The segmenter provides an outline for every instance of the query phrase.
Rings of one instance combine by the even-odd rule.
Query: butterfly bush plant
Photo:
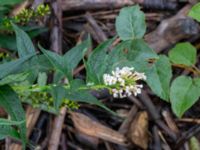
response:
[[[168,55],[164,55],[156,54],[154,50],[150,48],[143,38],[146,30],[145,16],[138,5],[122,8],[116,20],[116,26],[117,36],[102,43],[98,46],[86,57],[85,55],[91,47],[91,42],[90,38],[77,45],[62,55],[60,55],[44,48],[40,44],[34,46],[28,35],[18,26],[11,22],[11,25],[16,35],[16,43],[19,57],[14,60],[0,64],[0,106],[4,108],[10,116],[10,120],[0,119],[0,140],[8,136],[21,141],[25,148],[26,142],[25,114],[21,102],[27,103],[35,107],[57,114],[61,107],[78,108],[79,106],[78,102],[83,102],[96,105],[112,113],[114,113],[95,97],[91,94],[91,90],[96,90],[107,89],[113,98],[125,98],[132,95],[136,96],[142,92],[141,90],[145,82],[160,99],[171,104],[172,110],[177,117],[181,117],[200,97],[200,70],[195,66],[197,54],[196,48],[189,43],[180,43],[170,50]],[[73,72],[81,61],[84,63],[86,74],[86,79],[84,80],[74,78]],[[172,70],[172,66],[187,69],[193,73],[191,76],[180,76],[173,78]],[[199,4],[190,11],[189,15],[199,21],[200,13]],[[51,83],[47,83],[47,75],[50,73],[55,75]],[[118,37],[121,41],[116,45],[112,44]],[[40,50],[41,53],[36,53],[36,47]]]

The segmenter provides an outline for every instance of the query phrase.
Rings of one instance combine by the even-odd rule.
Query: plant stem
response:
[[[28,87],[24,86],[13,86],[14,89],[21,92],[26,92],[24,91],[31,92],[39,92],[46,91],[51,89],[51,87],[55,87],[58,85],[52,84],[51,84],[43,86],[39,86],[35,84],[36,85],[32,85],[31,87],[26,86]],[[86,86],[80,87],[76,90],[93,90],[106,89],[104,88],[110,89],[108,86],[104,85],[94,85],[90,86]],[[70,89],[70,85],[64,85],[63,87],[66,89]]]
[[[198,75],[199,77],[200,75],[200,70],[195,66],[193,66],[189,67],[191,66],[187,66],[180,64],[172,64],[172,66],[185,69],[193,73],[194,74]]]

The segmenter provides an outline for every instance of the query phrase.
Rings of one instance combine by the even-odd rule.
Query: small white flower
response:
[[[137,80],[146,80],[146,77],[144,73],[135,72],[133,67],[124,67],[120,69],[118,66],[112,73],[111,75],[109,74],[104,74],[103,76],[104,84],[110,86],[115,86],[118,88],[113,88],[111,91],[113,95],[114,98],[124,98],[132,95],[133,94],[136,96],[141,93],[141,88],[143,88],[143,85],[139,84],[136,83]]]
[[[117,80],[117,78],[108,74],[104,74],[103,76],[104,84],[107,85],[112,85],[116,84]]]

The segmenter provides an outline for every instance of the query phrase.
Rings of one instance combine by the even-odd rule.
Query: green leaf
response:
[[[173,112],[179,117],[181,117],[184,113],[186,111],[199,99],[200,94],[199,79],[197,79],[193,80],[192,78],[184,76],[179,76],[173,81],[170,90],[170,99],[172,107]]]
[[[146,31],[145,16],[143,12],[141,10],[140,12],[140,7],[138,5],[134,5],[136,6],[126,7],[121,9],[120,12],[119,16],[116,18],[116,22],[115,24],[117,32],[119,36],[122,40],[128,40],[132,39],[141,38],[143,37]]]
[[[30,38],[27,33],[26,33],[21,29],[19,27],[12,23],[12,25],[14,29],[16,34],[16,38],[18,53],[20,57],[22,57],[26,56],[30,54],[36,54],[34,46]]]
[[[18,71],[22,69],[21,66],[26,63],[29,59],[33,57],[33,55],[29,55],[22,58],[18,59],[17,60],[2,64],[0,64],[0,71],[1,69],[0,75],[0,79],[4,78],[4,77],[9,75],[15,72],[16,71]]]
[[[69,80],[70,82],[73,78],[72,76],[73,70],[79,63],[84,56],[86,51],[87,51],[91,44],[90,43],[90,38],[82,43],[76,46],[70,50],[64,55],[62,56],[56,53],[49,51],[46,50],[39,45],[40,50],[44,53],[44,54],[54,66],[54,67],[65,75]]]
[[[28,79],[27,77],[27,81],[31,84],[33,84],[37,79],[39,72],[44,72],[53,71],[54,69],[53,65],[50,62],[43,54],[41,55],[37,55],[36,61],[33,57],[33,60],[29,61],[28,65],[28,67],[26,63],[22,64],[18,72],[20,71],[21,73],[21,71],[28,72],[29,74]]]
[[[26,122],[24,121],[26,120],[20,121],[14,121],[2,118],[0,118],[0,126],[7,126],[16,125],[20,125]]]
[[[148,63],[149,59],[158,59],[158,55],[141,39],[136,39],[134,40],[130,40],[124,41],[119,44],[110,52],[107,65],[107,72],[109,73],[117,67],[121,67],[125,66],[134,67],[136,71],[143,72],[145,72],[147,68],[148,70],[149,65]]]
[[[53,66],[49,60],[46,56],[42,54],[43,55],[37,55],[37,62],[31,62],[31,64],[30,64],[33,69],[35,68],[39,70],[41,72],[45,72],[51,70],[53,70]]]
[[[10,50],[15,51],[17,50],[16,39],[17,38],[13,35],[10,35],[0,34],[0,47],[3,48]],[[46,31],[47,31],[46,28],[42,28],[37,26],[38,27],[33,28],[29,30],[27,30],[28,35],[32,38],[33,38]],[[25,32],[25,29],[24,30]]]
[[[87,75],[87,82],[92,82],[98,84],[102,82],[101,80],[103,75],[104,74],[107,67],[108,56],[107,51],[108,53],[108,48],[110,47],[113,42],[115,38],[114,38],[106,41],[101,44],[96,48],[93,51],[89,57],[87,61],[87,63],[85,63],[86,67]]]
[[[188,66],[191,66],[195,64],[196,63],[196,59],[197,53],[196,48],[194,46],[187,42],[183,43],[181,43],[177,44],[174,48],[170,50],[169,55],[170,60],[174,63],[176,64],[180,64]]]
[[[19,57],[21,58],[25,57],[29,55],[35,55],[35,57],[33,57],[30,61],[25,64],[24,63],[25,68],[31,72],[33,73],[30,74],[30,78],[28,78],[28,79],[30,83],[34,82],[35,79],[37,75],[38,70],[36,68],[32,68],[32,71],[30,67],[31,66],[31,62],[33,62],[38,63],[36,54],[35,49],[31,40],[27,33],[26,33],[21,29],[17,26],[15,24],[11,23],[16,34],[16,41],[18,52]]]
[[[147,70],[146,74],[147,78],[147,83],[150,87],[154,93],[164,100],[167,101],[169,101],[170,81],[172,76],[172,72],[171,65],[168,58],[166,56],[162,55],[161,55],[159,59],[153,64],[151,68]]]
[[[23,109],[20,101],[17,95],[11,87],[7,85],[3,85],[5,86],[0,86],[0,107],[1,105],[10,116],[12,121],[24,121],[25,119],[25,113]],[[26,126],[25,121],[24,123],[19,125],[20,137],[24,146],[25,146],[26,140]]]
[[[0,86],[7,84],[16,83],[17,82],[21,82],[27,79],[27,78],[29,74],[29,73],[24,72],[22,73],[9,75],[4,78],[1,80],[0,81]]]
[[[193,6],[191,10],[189,12],[188,16],[193,17],[191,18],[195,19],[200,22],[200,3],[197,3],[197,4]]]
[[[79,63],[82,59],[89,48],[90,46],[91,48],[91,40],[89,37],[88,39],[80,44],[77,45],[67,52],[65,54],[63,57],[65,65],[67,65],[67,69],[68,67],[70,71],[71,69],[71,71],[76,68]]]
[[[155,51],[151,48],[149,47],[147,43],[145,43],[143,39],[136,39],[131,41],[131,46],[127,56],[129,60],[134,61],[146,61],[146,62],[150,59],[157,59],[159,58]]]
[[[20,136],[18,132],[17,133],[17,129],[16,131],[13,127],[9,126],[5,125],[7,126],[3,125],[0,125],[0,140],[5,139],[3,138],[9,137],[13,138],[17,140],[20,140]]]
[[[100,84],[104,81],[102,81],[102,77],[104,73],[110,73],[117,67],[122,67],[126,66],[133,67],[138,71],[142,72],[146,71],[149,67],[148,60],[151,59],[158,59],[158,55],[141,39],[136,39],[134,40],[130,40],[124,41],[119,44],[109,53],[108,54],[107,49],[112,42],[113,41],[107,41],[102,44],[98,47],[94,51],[89,58],[87,65],[86,63],[87,73],[87,78],[88,78],[87,82],[92,82],[96,84]]]
[[[111,52],[109,53],[106,64],[105,63],[106,69],[106,73],[111,73],[113,69],[114,71],[116,67],[119,67],[128,66],[124,64],[126,64],[130,65],[130,61],[127,59],[129,50],[131,49],[131,44],[130,40],[128,41],[124,41],[116,46],[117,47],[113,48]]]
[[[70,79],[72,79],[72,73],[70,73],[70,71],[67,67],[67,66],[64,62],[64,58],[60,55],[49,50],[46,50],[39,45],[40,50],[41,50],[51,63],[55,68],[56,69],[63,73],[65,75]]]

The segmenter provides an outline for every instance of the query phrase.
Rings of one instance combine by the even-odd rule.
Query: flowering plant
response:
[[[38,46],[41,52],[38,55],[33,44],[27,33],[11,22],[11,24],[16,34],[16,38],[17,50],[19,58],[12,61],[0,64],[0,99],[0,106],[4,107],[11,117],[11,120],[15,122],[16,127],[13,127],[13,122],[7,121],[7,126],[0,124],[0,137],[3,138],[9,136],[22,141],[25,146],[26,140],[25,114],[21,105],[21,101],[50,112],[54,113],[58,113],[61,107],[67,107],[78,108],[78,102],[84,102],[97,105],[111,112],[113,112],[93,95],[91,94],[91,90],[108,89],[111,95],[115,98],[124,98],[132,95],[136,96],[141,93],[142,85],[140,80],[144,80],[151,89],[158,97],[166,102],[171,103],[173,112],[179,117],[199,99],[200,93],[200,77],[195,77],[181,76],[172,80],[172,66],[178,66],[184,68],[189,68],[196,76],[200,76],[200,70],[195,66],[197,49],[188,43],[181,43],[176,45],[169,53],[169,57],[162,55],[158,55],[143,39],[146,30],[145,17],[144,13],[140,10],[140,6],[135,6],[123,8],[116,20],[116,30],[120,41],[117,45],[113,46],[116,37],[103,42],[92,51],[86,59],[85,55],[91,47],[91,39],[89,38],[68,51],[64,54],[60,55],[49,50],[44,49],[41,45]],[[86,80],[74,78],[73,71],[83,59],[86,75]],[[53,82],[47,84],[47,74],[53,72],[54,75]],[[38,98],[42,99],[41,102]]]

